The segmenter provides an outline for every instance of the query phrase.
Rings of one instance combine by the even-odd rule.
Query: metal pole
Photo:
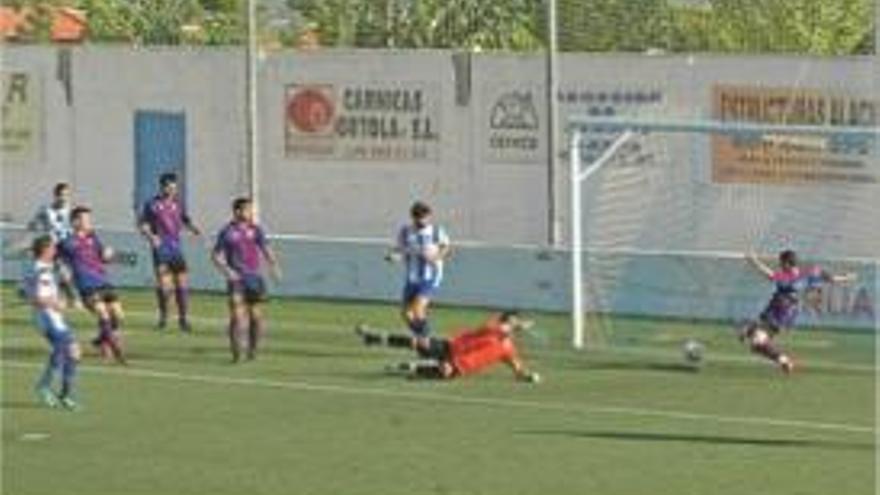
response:
[[[583,263],[582,184],[593,174],[607,164],[628,141],[634,136],[633,132],[627,130],[622,134],[604,151],[602,155],[590,164],[587,168],[582,170],[582,163],[580,147],[583,130],[574,127],[570,143],[570,189],[571,203],[570,207],[571,231],[571,263],[573,346],[577,349],[582,349],[584,345],[584,326]]]
[[[575,128],[572,133],[569,150],[570,168],[569,172],[570,198],[570,207],[569,216],[570,220],[571,274],[571,314],[573,328],[572,343],[575,349],[582,349],[584,344],[583,281],[582,223],[581,212],[582,208],[581,201],[581,158],[580,150],[581,132]]]
[[[880,310],[880,263],[879,259],[874,265],[874,371],[874,411],[880,411],[880,369],[877,365],[880,360]],[[874,0],[874,69],[870,72],[874,73],[873,90],[874,95],[880,94],[880,0]],[[874,419],[874,438],[875,446],[880,440],[880,417],[875,412]],[[874,475],[874,493],[880,493],[880,476]],[[880,466],[880,449],[874,449],[874,466]],[[880,149],[880,145],[874,143],[874,153]],[[875,155],[874,160],[880,159]]]
[[[258,39],[256,5],[256,0],[247,0],[247,34],[246,67],[247,114],[246,118],[248,182],[248,192],[253,204],[255,216],[259,213],[259,186],[258,163],[258,124],[257,73],[258,51]]]
[[[560,224],[558,216],[557,159],[557,132],[559,111],[557,94],[558,90],[558,53],[557,0],[547,0],[547,29],[548,35],[546,55],[546,97],[548,110],[547,115],[547,208],[547,241],[552,248],[560,245]]]

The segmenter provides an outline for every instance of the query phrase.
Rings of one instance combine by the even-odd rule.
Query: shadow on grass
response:
[[[557,362],[557,367],[565,369],[578,370],[617,371],[675,373],[697,373],[704,371],[735,375],[750,374],[759,374],[774,375],[772,365],[755,357],[753,362],[748,360],[738,361],[711,361],[705,362],[701,365],[690,365],[685,363],[641,361],[628,359],[617,360],[585,361],[566,360]],[[807,374],[834,376],[862,376],[873,373],[868,363],[862,367],[830,366],[822,363],[812,366],[809,360],[799,361],[800,365],[794,375]]]
[[[782,448],[811,448],[843,450],[873,451],[875,447],[873,443],[835,441],[810,439],[791,439],[744,437],[731,436],[641,432],[601,431],[557,430],[529,430],[517,432],[517,434],[535,436],[550,436],[640,443],[651,442],[671,442],[725,446],[740,446]]]
[[[586,362],[570,366],[573,368],[591,370],[639,371],[649,371],[675,373],[696,373],[700,371],[700,367],[683,363],[667,363],[622,360],[620,361],[609,361],[598,362]]]

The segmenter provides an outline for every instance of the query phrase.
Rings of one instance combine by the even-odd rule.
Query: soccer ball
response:
[[[688,339],[683,343],[682,350],[684,359],[688,364],[695,365],[702,362],[705,348],[703,344],[694,339]]]

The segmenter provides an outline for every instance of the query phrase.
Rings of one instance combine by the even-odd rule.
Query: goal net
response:
[[[574,347],[603,347],[614,340],[622,318],[699,320],[731,322],[758,314],[772,288],[746,265],[744,253],[753,250],[774,267],[779,250],[794,249],[806,265],[858,274],[858,282],[817,292],[802,300],[802,324],[816,326],[876,329],[878,318],[877,259],[880,255],[880,170],[877,127],[738,123],[714,121],[657,120],[617,117],[575,117],[570,120],[569,178],[573,343]]]

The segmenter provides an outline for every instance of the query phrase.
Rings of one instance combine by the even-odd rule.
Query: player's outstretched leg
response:
[[[433,359],[422,359],[420,360],[403,362],[387,366],[386,371],[393,374],[402,374],[411,379],[446,379],[451,377],[451,371],[448,365],[443,362]]]
[[[752,321],[746,329],[744,335],[745,339],[748,343],[752,352],[756,354],[760,355],[777,364],[784,373],[791,373],[794,369],[794,361],[778,347],[769,333],[758,324]]]
[[[399,348],[415,348],[415,340],[413,336],[402,334],[390,334],[373,330],[364,324],[360,324],[355,327],[355,332],[362,340],[364,345],[371,346],[375,345]]]

